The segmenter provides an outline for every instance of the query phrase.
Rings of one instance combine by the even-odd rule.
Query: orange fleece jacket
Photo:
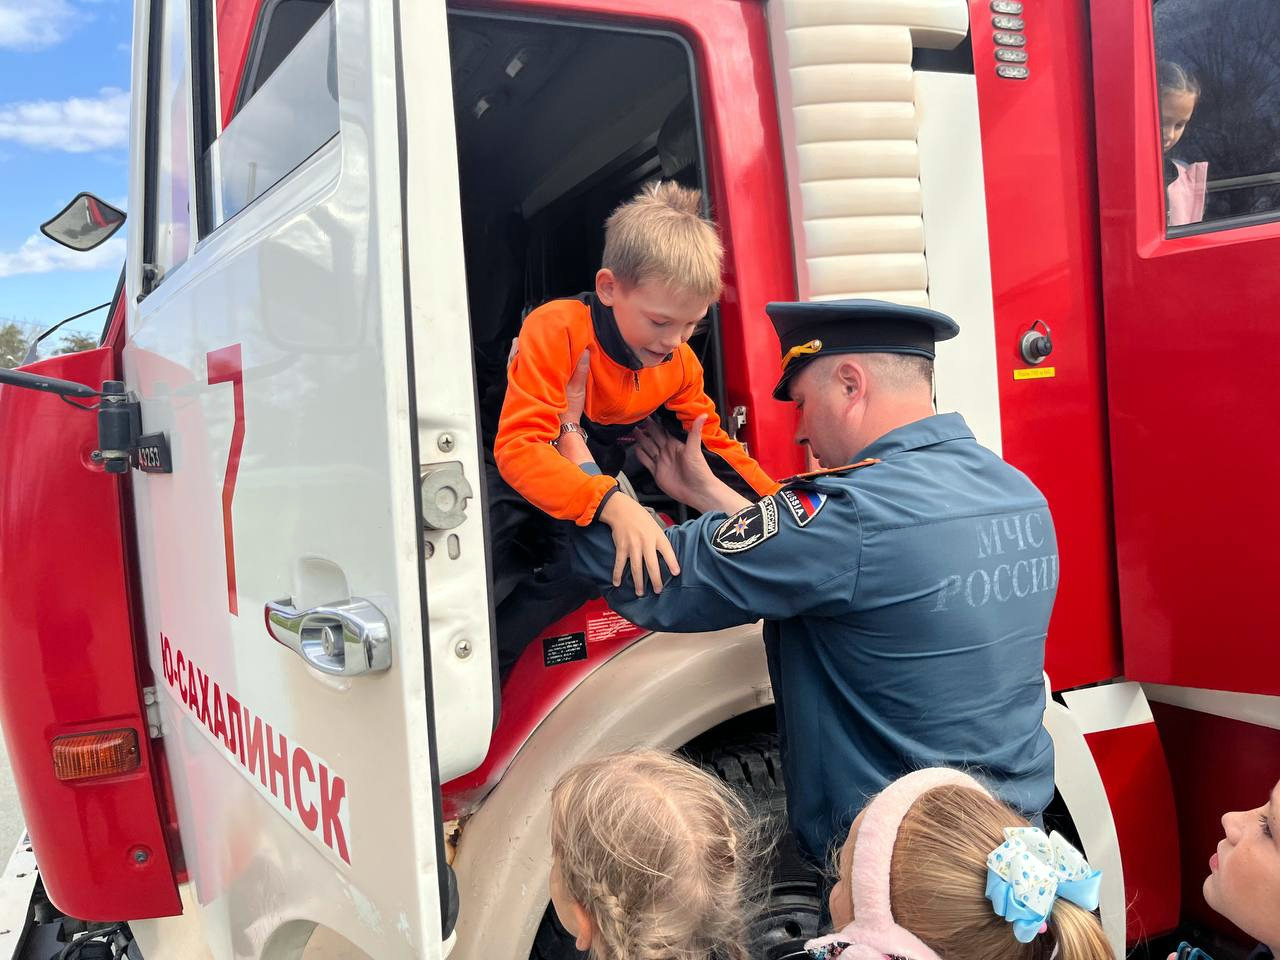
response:
[[[527,315],[519,336],[518,351],[508,370],[508,385],[494,447],[495,459],[502,477],[527,500],[551,516],[586,526],[592,522],[617,481],[611,476],[586,474],[550,445],[559,436],[559,417],[567,407],[565,388],[584,349],[592,348],[584,418],[602,426],[637,424],[664,406],[677,416],[687,431],[699,415],[708,414],[702,437],[705,449],[719,455],[760,497],[775,493],[780,487],[722,428],[713,402],[705,392],[702,366],[686,343],[659,366],[640,368],[618,333],[611,311],[598,304],[594,319],[591,306],[582,299],[562,299],[547,303]]]

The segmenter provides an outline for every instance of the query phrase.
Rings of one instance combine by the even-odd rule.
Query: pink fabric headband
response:
[[[890,872],[893,852],[900,826],[909,809],[924,793],[939,787],[953,785],[968,787],[990,796],[990,791],[969,775],[947,768],[931,768],[906,775],[890,785],[866,808],[855,845],[851,875],[851,889],[856,920],[842,931],[809,942],[805,947],[812,949],[844,941],[852,945],[841,955],[841,960],[881,960],[886,956],[908,957],[912,960],[940,960],[936,953],[914,935],[896,923],[892,915],[890,891]]]

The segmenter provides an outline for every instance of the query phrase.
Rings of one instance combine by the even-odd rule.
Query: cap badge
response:
[[[823,342],[819,339],[813,339],[805,343],[796,346],[787,351],[783,357],[781,363],[781,368],[784,372],[789,364],[798,357],[805,356],[809,356],[820,352],[823,348]]]

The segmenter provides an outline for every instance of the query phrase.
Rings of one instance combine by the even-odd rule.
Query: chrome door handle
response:
[[[356,598],[299,611],[292,604],[292,597],[265,604],[266,627],[273,639],[296,652],[312,667],[330,675],[351,676],[386,671],[391,665],[390,626],[384,614],[369,601]]]

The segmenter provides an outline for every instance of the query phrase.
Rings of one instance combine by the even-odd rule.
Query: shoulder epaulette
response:
[[[781,481],[784,486],[792,483],[801,482],[819,477],[843,474],[861,468],[880,463],[878,458],[868,458],[861,461],[846,465],[798,474]]]

